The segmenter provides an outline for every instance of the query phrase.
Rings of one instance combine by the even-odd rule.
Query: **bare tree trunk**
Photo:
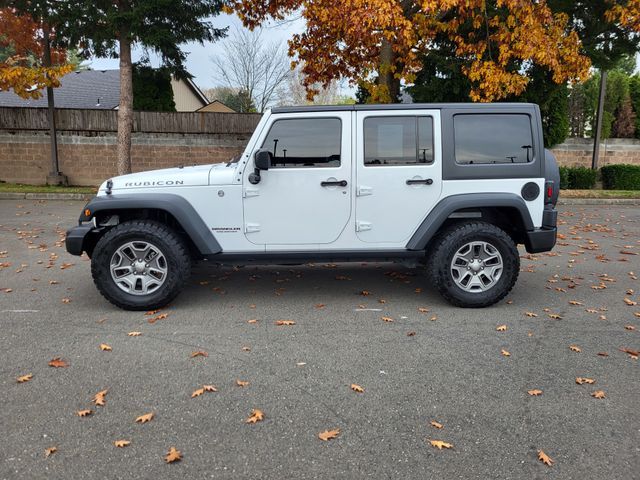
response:
[[[400,80],[394,77],[394,73],[390,68],[394,66],[399,67],[396,63],[396,56],[389,41],[384,39],[380,48],[378,84],[381,86],[386,86],[389,93],[391,103],[398,103],[400,95]]]
[[[131,173],[131,136],[133,121],[133,98],[132,75],[131,44],[130,39],[124,34],[122,34],[119,42],[120,48],[119,54],[120,76],[120,98],[118,114],[117,173],[120,175]]]

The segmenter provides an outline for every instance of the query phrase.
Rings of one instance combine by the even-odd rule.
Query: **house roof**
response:
[[[73,72],[61,77],[61,86],[54,90],[54,95],[56,108],[97,109],[115,109],[119,104],[119,70],[89,70]],[[11,91],[0,91],[0,106],[7,107],[47,107],[47,92],[43,89],[43,96],[37,99],[23,99]]]
[[[88,109],[114,109],[118,107],[120,97],[119,70],[89,70],[73,72],[62,77],[60,86],[54,90],[55,108]],[[39,99],[23,99],[11,91],[0,91],[0,107],[47,107],[47,97],[46,88]],[[191,79],[183,80],[194,95],[205,107],[209,102],[207,98]]]

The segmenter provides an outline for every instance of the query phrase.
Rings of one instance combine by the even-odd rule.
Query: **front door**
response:
[[[442,186],[442,164],[440,114],[438,110],[411,110],[393,113],[388,111],[358,111],[356,116],[357,134],[356,163],[356,230],[358,238],[363,242],[381,244],[397,247],[404,246],[421,222],[435,205],[440,197]]]
[[[262,171],[260,182],[255,185],[250,184],[247,177],[253,170],[253,157],[249,163],[243,178],[243,188],[244,228],[246,237],[252,244],[265,245],[268,250],[270,245],[309,246],[313,244],[330,244],[338,238],[346,226],[351,214],[351,112],[330,112],[324,117],[301,114],[287,114],[285,118],[273,115],[255,149],[268,149],[272,154],[272,167],[267,171]]]

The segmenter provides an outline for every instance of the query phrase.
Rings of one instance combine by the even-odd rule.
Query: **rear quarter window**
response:
[[[530,116],[526,114],[455,114],[454,119],[454,141],[455,163],[463,165],[519,164],[532,162],[535,154]]]

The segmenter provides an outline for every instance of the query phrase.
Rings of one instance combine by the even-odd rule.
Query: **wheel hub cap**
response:
[[[167,277],[168,267],[165,256],[157,246],[145,241],[133,241],[124,244],[117,249],[112,256],[110,264],[110,270],[113,281],[124,292],[135,295],[148,295],[159,289],[164,283]]]
[[[503,270],[503,261],[500,253],[494,246],[487,242],[481,241],[473,241],[467,243],[457,250],[453,257],[450,268],[452,278],[457,286],[463,290],[469,292],[483,292],[488,290],[494,286],[500,278]]]

